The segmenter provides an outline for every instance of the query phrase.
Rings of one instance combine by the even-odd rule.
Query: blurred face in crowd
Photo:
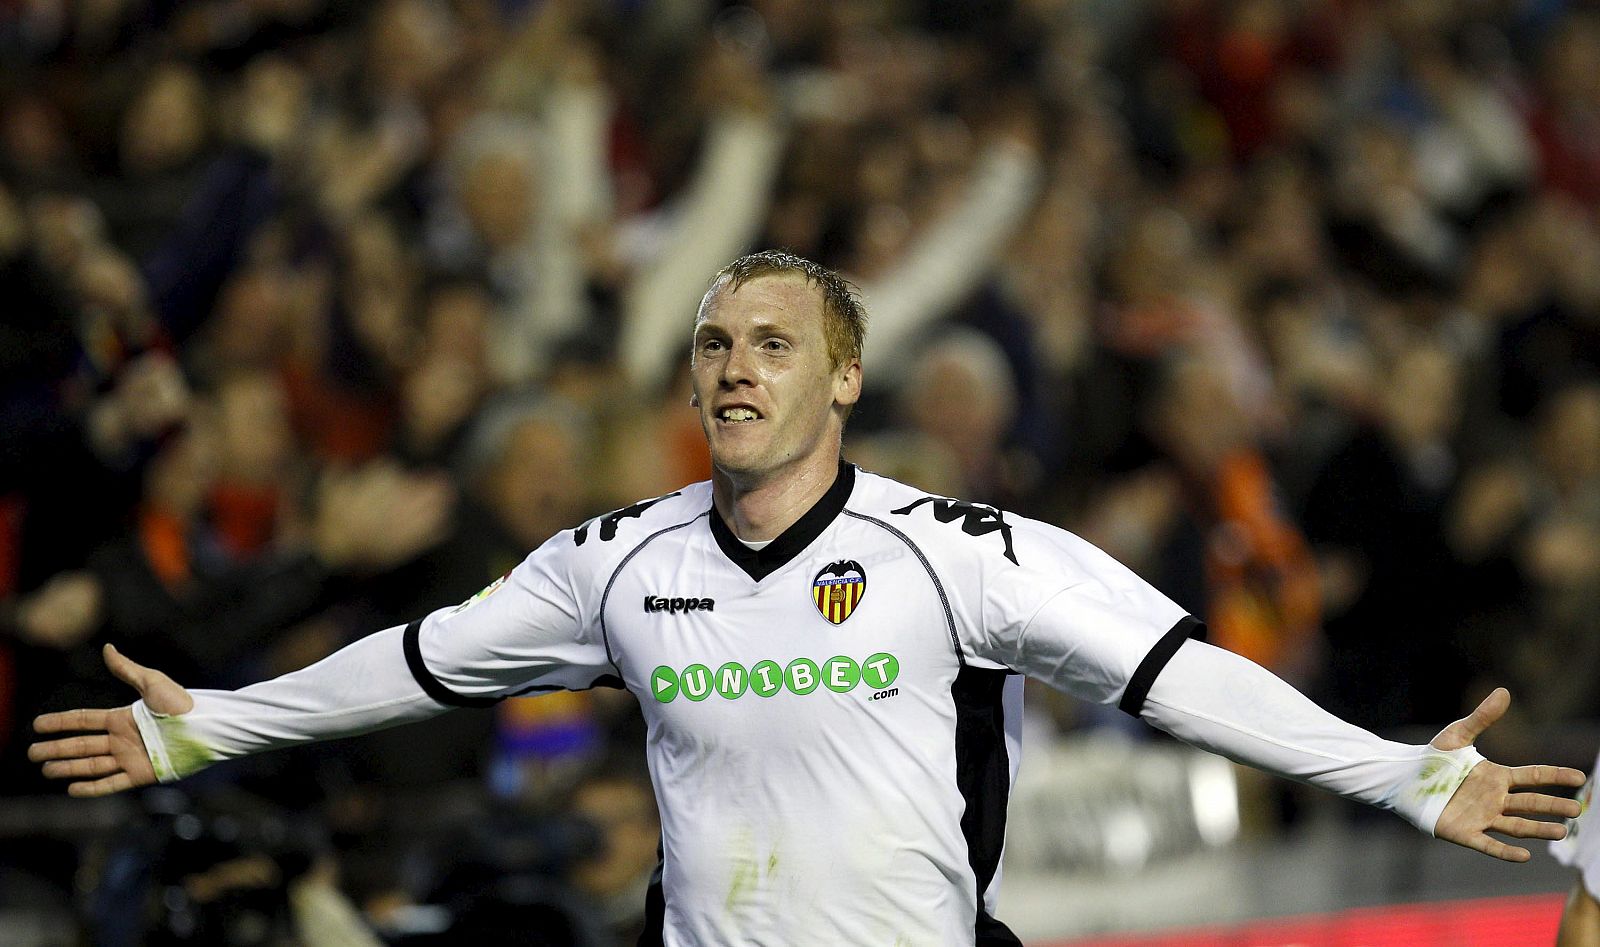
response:
[[[986,340],[971,337],[955,339],[930,351],[918,366],[915,384],[906,391],[908,415],[917,430],[928,434],[963,458],[977,461],[998,450],[1015,414],[1015,388],[1010,367],[995,346]]]
[[[465,211],[475,230],[492,251],[518,244],[530,230],[530,211],[533,200],[533,169],[528,159],[503,152],[489,152],[476,160],[469,169],[463,184],[462,200]]]
[[[754,485],[824,454],[837,455],[847,408],[860,397],[861,371],[859,360],[851,357],[836,365],[829,351],[822,294],[801,275],[784,273],[756,277],[731,291],[725,279],[714,286],[703,301],[695,330],[691,378],[714,467],[741,486]]]
[[[1251,436],[1249,424],[1224,370],[1201,357],[1191,356],[1170,368],[1154,410],[1155,435],[1177,461],[1195,475],[1209,475],[1232,452],[1249,443]]]
[[[216,402],[221,468],[230,477],[244,482],[265,483],[283,475],[293,458],[295,444],[290,422],[287,397],[277,377],[266,371],[251,371],[230,378],[217,392]]]
[[[393,0],[376,11],[370,33],[368,73],[379,90],[398,95],[415,95],[431,88],[436,84],[460,52],[460,34],[445,5],[412,0]]]
[[[232,277],[223,289],[210,328],[213,346],[213,357],[221,366],[261,368],[271,364],[279,353],[287,328],[289,298],[282,274],[269,268],[262,267],[243,270]]]
[[[206,411],[194,411],[186,429],[166,443],[152,461],[146,473],[145,492],[146,501],[153,507],[184,519],[198,514],[216,480],[219,457],[218,440],[214,419]]]
[[[558,423],[540,418],[532,418],[518,425],[510,434],[500,457],[489,472],[486,484],[487,499],[504,524],[518,540],[532,548],[581,518],[587,465],[580,445],[572,432]]]
[[[1447,438],[1454,427],[1459,413],[1457,366],[1449,354],[1437,348],[1419,347],[1406,353],[1393,368],[1385,395],[1386,414],[1391,432],[1405,446],[1419,446]]]
[[[1586,384],[1567,389],[1556,396],[1543,410],[1536,436],[1538,457],[1551,477],[1562,490],[1568,492],[1578,491],[1600,480],[1600,386]]]
[[[429,356],[454,358],[476,367],[482,367],[487,361],[487,328],[492,316],[492,301],[484,289],[465,284],[443,286],[434,291],[427,300],[424,316],[424,349]]]
[[[205,135],[205,92],[203,82],[193,70],[179,66],[169,66],[158,71],[150,78],[125,116],[122,128],[121,149],[124,166],[135,173],[155,172],[183,164],[199,150]]]

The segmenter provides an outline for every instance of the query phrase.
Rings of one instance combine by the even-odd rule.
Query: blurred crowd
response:
[[[1451,720],[1492,681],[1516,693],[1514,733],[1600,715],[1600,322],[1600,7],[1575,0],[748,0],[16,0],[0,10],[0,796],[52,793],[22,756],[34,713],[129,698],[98,664],[103,641],[193,687],[232,687],[308,664],[354,638],[470,597],[563,527],[710,474],[684,374],[695,306],[715,269],[750,248],[783,247],[845,272],[868,303],[867,396],[847,431],[846,456],[872,470],[1070,528],[1106,548],[1208,623],[1213,641],[1268,665],[1350,720],[1383,731]],[[506,906],[540,905],[580,943],[606,944],[638,925],[658,834],[631,696],[594,692],[518,700],[346,745],[226,765],[148,806],[143,832],[93,852],[57,839],[0,847],[0,903],[40,878],[106,943],[242,941],[288,924],[363,924],[400,943],[493,930]],[[326,902],[220,935],[205,910],[318,878]],[[1041,692],[1038,705],[1058,729],[1108,724],[1102,713]],[[240,832],[312,812],[316,838]]]

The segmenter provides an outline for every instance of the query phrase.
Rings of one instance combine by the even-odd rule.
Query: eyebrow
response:
[[[782,335],[787,338],[793,338],[796,331],[793,327],[782,322],[766,319],[758,319],[750,323],[749,327],[752,332]],[[717,322],[713,317],[698,321],[693,332],[696,337],[708,332],[717,332],[725,335],[730,334],[730,330],[724,325]]]

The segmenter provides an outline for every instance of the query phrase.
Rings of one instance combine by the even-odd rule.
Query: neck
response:
[[[773,539],[780,535],[816,504],[834,483],[839,471],[839,451],[835,450],[809,458],[800,467],[783,470],[758,479],[736,476],[716,467],[713,472],[713,500],[717,511],[737,537],[744,541],[759,542]]]

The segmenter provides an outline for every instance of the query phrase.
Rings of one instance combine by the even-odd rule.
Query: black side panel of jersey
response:
[[[1005,740],[1003,690],[1009,671],[977,668],[967,664],[959,671],[951,689],[957,715],[955,743],[958,787],[966,803],[960,824],[967,844],[969,863],[975,875],[978,911],[975,926],[976,947],[1022,947],[1021,942],[1005,925],[988,914],[984,905],[984,895],[998,868],[1005,837],[1006,809],[1010,786],[1010,766]]]
[[[652,874],[646,896],[644,927],[637,942],[638,947],[664,947],[664,923],[665,903],[663,882],[664,862],[659,862]]]

